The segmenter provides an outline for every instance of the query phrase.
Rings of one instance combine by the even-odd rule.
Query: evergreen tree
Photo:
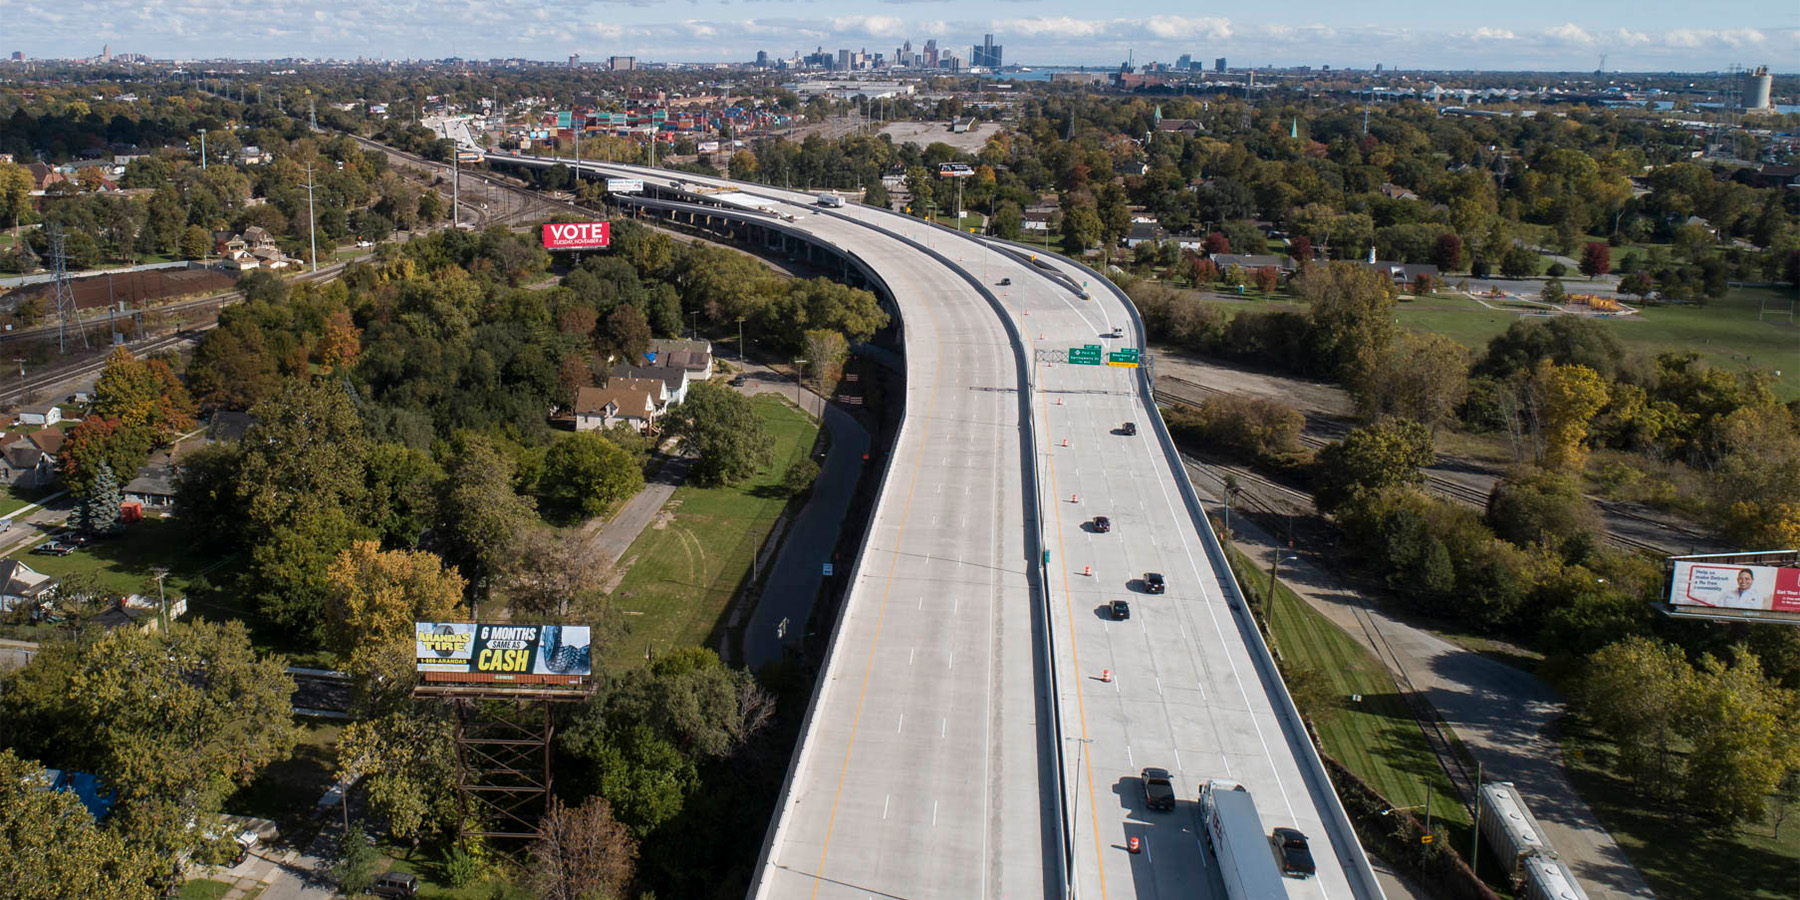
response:
[[[123,528],[120,509],[123,498],[121,486],[110,466],[103,463],[94,478],[91,488],[78,504],[76,517],[78,529],[85,534],[95,535],[115,533]]]

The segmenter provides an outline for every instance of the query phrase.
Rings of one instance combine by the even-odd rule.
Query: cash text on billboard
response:
[[[416,670],[438,680],[499,681],[564,681],[592,675],[590,628],[586,626],[538,625],[502,625],[473,623],[415,622]]]

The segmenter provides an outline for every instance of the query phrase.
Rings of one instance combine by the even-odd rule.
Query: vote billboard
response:
[[[543,226],[542,237],[544,248],[548,250],[566,250],[601,249],[610,247],[610,222],[582,222],[578,223],[548,223]]]
[[[1690,613],[1721,614],[1766,612],[1783,613],[1800,613],[1800,568],[1736,563],[1722,560],[1691,560],[1675,559],[1670,597],[1670,604]]]
[[[538,625],[508,625],[449,622],[415,622],[415,669],[431,681],[575,683],[592,674],[591,634],[588,626]]]

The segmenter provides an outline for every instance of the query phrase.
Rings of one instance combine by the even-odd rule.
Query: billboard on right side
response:
[[[1669,603],[1693,612],[1727,611],[1800,613],[1800,568],[1741,564],[1717,560],[1712,561],[1675,559]]]

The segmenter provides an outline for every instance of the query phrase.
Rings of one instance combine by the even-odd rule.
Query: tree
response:
[[[1561,280],[1553,274],[1545,283],[1541,291],[1541,298],[1546,304],[1559,305],[1567,301],[1567,295]]]
[[[1652,788],[1673,783],[1670,770],[1670,751],[1676,738],[1681,704],[1692,692],[1694,673],[1678,648],[1635,635],[1600,650],[1590,658],[1578,686],[1577,697],[1587,715],[1618,746],[1620,771],[1641,785]]]
[[[196,349],[187,369],[188,384],[195,397],[209,406],[238,410],[247,410],[276,393],[281,384],[276,358],[268,348],[263,330],[253,321],[246,318],[233,318],[207,333]]]
[[[82,534],[98,536],[114,534],[123,528],[121,509],[123,498],[120,484],[109,466],[102,462],[87,493],[79,500],[75,517],[76,527]]]
[[[58,471],[66,487],[79,498],[91,494],[102,470],[136,473],[148,458],[152,448],[152,436],[148,429],[124,427],[118,420],[99,416],[91,416],[69,430],[57,462]]]
[[[841,377],[843,364],[848,356],[848,344],[842,334],[828,329],[812,329],[805,332],[804,351],[807,355],[815,386],[823,393]]]
[[[337,776],[340,781],[361,776],[367,788],[370,808],[397,838],[451,834],[461,814],[455,792],[445,788],[458,782],[454,724],[434,706],[410,705],[381,715],[348,723],[339,739]]]
[[[1422,470],[1434,461],[1434,444],[1430,431],[1422,424],[1402,419],[1388,419],[1350,431],[1342,441],[1326,446],[1318,456],[1316,501],[1323,512],[1332,513],[1365,493],[1421,484],[1424,480]]]
[[[1580,471],[1586,457],[1585,440],[1594,417],[1606,404],[1608,397],[1607,385],[1595,371],[1584,366],[1557,365],[1546,362],[1539,364],[1533,377],[1535,391],[1541,400],[1538,412],[1538,423],[1543,446],[1540,463],[1548,470],[1576,473]]]
[[[502,587],[516,620],[541,619],[559,623],[575,620],[604,625],[603,589],[613,571],[604,550],[583,531],[573,529],[561,532],[533,528],[520,540],[515,560],[506,572]]]
[[[790,494],[798,495],[810,489],[818,478],[820,471],[818,464],[809,458],[796,461],[783,476],[783,485]]]
[[[645,485],[641,469],[630,455],[596,432],[586,431],[573,433],[557,439],[545,453],[542,498],[546,504],[587,517],[601,516],[611,505],[635,495]]]
[[[326,641],[348,673],[365,680],[379,674],[410,674],[415,622],[445,621],[455,617],[466,584],[454,569],[446,568],[439,557],[426,551],[382,551],[375,541],[357,541],[339,553],[327,572],[329,591],[324,609]]]
[[[337,856],[331,869],[331,877],[337,882],[340,893],[350,897],[360,896],[372,886],[375,875],[374,867],[380,862],[380,854],[371,843],[361,821],[338,837]]]
[[[1590,242],[1584,245],[1582,257],[1579,262],[1579,269],[1581,273],[1591,279],[1609,273],[1611,269],[1610,248],[1606,242]]]
[[[1503,277],[1511,279],[1527,278],[1538,274],[1540,258],[1537,253],[1521,245],[1514,245],[1507,248],[1500,259],[1500,271]]]
[[[197,225],[190,225],[181,233],[180,244],[180,252],[184,259],[195,260],[211,255],[214,248],[213,242],[207,230]]]
[[[1352,384],[1352,392],[1361,413],[1371,420],[1386,416],[1397,416],[1415,421],[1433,430],[1453,416],[1468,394],[1468,351],[1458,343],[1440,334],[1402,333],[1373,354],[1371,363]]]
[[[1442,272],[1447,273],[1462,269],[1464,245],[1461,237],[1454,232],[1444,232],[1438,236],[1432,247],[1430,260]]]
[[[701,485],[733,484],[750,476],[770,460],[773,443],[749,398],[724,386],[708,382],[699,382],[690,387],[686,400],[672,409],[666,419],[671,433],[680,437],[686,449],[699,457],[690,470],[691,476]]]
[[[1603,530],[1603,522],[1591,502],[1586,499],[1579,484],[1568,475],[1549,471],[1535,470],[1516,474],[1496,483],[1487,503],[1487,520],[1497,536],[1523,547],[1533,544],[1543,544],[1558,550],[1567,558],[1585,555],[1578,551],[1592,548],[1595,535]]]
[[[1252,273],[1259,291],[1266,296],[1273,294],[1279,284],[1279,274],[1277,268],[1270,266],[1253,268]]]
[[[530,869],[530,882],[537,895],[545,900],[599,900],[623,896],[624,887],[631,881],[638,847],[624,826],[614,819],[611,806],[604,797],[591,797],[578,807],[569,807],[553,796],[540,826],[540,836],[530,845],[529,852],[534,864]]]
[[[297,735],[290,708],[294,685],[283,658],[257,654],[242,623],[175,623],[166,635],[121,628],[92,640],[46,642],[32,662],[7,678],[2,717],[11,724],[14,746],[54,757],[69,767],[92,771],[120,795],[116,811],[121,827],[148,851],[164,858],[202,845],[208,838],[184,824],[217,812],[226,797],[255,778],[262,768],[289,755]]]
[[[1293,292],[1311,306],[1309,313],[1320,358],[1326,364],[1328,372],[1347,379],[1366,369],[1369,360],[1389,342],[1396,331],[1392,311],[1397,298],[1393,283],[1387,275],[1367,267],[1344,263],[1335,263],[1328,265],[1310,266],[1289,282]]]
[[[468,581],[471,596],[485,596],[498,576],[507,570],[520,536],[536,520],[535,501],[516,492],[512,485],[516,464],[487,437],[465,433],[453,442],[439,501],[437,539],[445,559],[454,563]]]
[[[1231,254],[1231,243],[1224,233],[1215,231],[1206,235],[1203,241],[1202,248],[1203,252],[1209,255],[1216,254]]]
[[[125,429],[148,429],[153,444],[163,444],[194,425],[194,403],[188,392],[163,359],[139,360],[122,345],[109,354],[103,371],[95,386],[90,413],[115,420]]]
[[[1741,645],[1733,648],[1734,662],[1730,665],[1708,655],[1702,659],[1684,717],[1690,748],[1683,780],[1684,798],[1691,808],[1721,827],[1732,827],[1743,821],[1760,822],[1765,814],[1765,802],[1786,772],[1800,762],[1794,693],[1768,681],[1758,658]]]
[[[869,180],[865,186],[863,202],[867,205],[882,209],[888,209],[892,206],[888,190],[879,178]]]
[[[6,896],[20,900],[57,900],[68,897],[106,897],[121,900],[149,900],[153,895],[149,882],[159,867],[146,848],[138,847],[117,832],[98,827],[78,796],[74,792],[44,789],[50,782],[44,767],[0,749],[0,883],[6,884]]]
[[[329,375],[341,369],[346,370],[353,367],[361,351],[360,339],[361,330],[356,327],[349,313],[343,309],[331,313],[326,319],[323,333],[319,339],[318,352],[321,375]]]
[[[652,336],[648,321],[642,312],[635,307],[621,304],[606,316],[604,331],[597,343],[600,351],[632,365],[639,365],[649,347]]]
[[[1644,272],[1634,272],[1621,277],[1618,287],[1619,291],[1636,297],[1640,303],[1654,291],[1654,283],[1650,275]]]

